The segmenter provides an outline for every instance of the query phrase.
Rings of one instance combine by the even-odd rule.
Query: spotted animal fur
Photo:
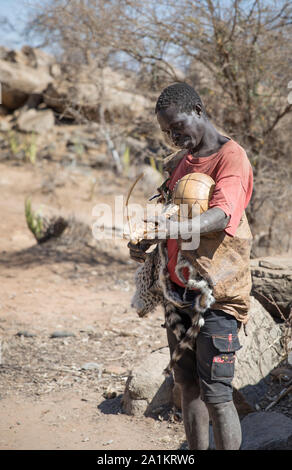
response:
[[[132,299],[131,305],[137,310],[138,315],[142,317],[155,310],[158,305],[163,305],[165,313],[165,326],[171,329],[179,342],[172,354],[171,360],[164,371],[165,375],[169,375],[175,364],[182,356],[187,348],[193,350],[195,340],[204,322],[203,315],[215,300],[212,294],[212,291],[206,280],[201,277],[194,269],[192,265],[179,253],[176,268],[176,274],[183,284],[188,288],[195,288],[199,289],[201,293],[195,298],[194,304],[185,302],[177,292],[172,289],[172,285],[167,268],[167,249],[165,244],[161,243],[147,256],[145,263],[138,268],[135,275],[136,291]],[[189,307],[193,307],[193,313],[191,326],[186,330],[179,313],[177,307],[184,308]],[[184,279],[182,271],[186,266],[189,270],[189,280]]]

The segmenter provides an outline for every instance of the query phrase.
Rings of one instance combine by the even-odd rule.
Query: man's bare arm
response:
[[[200,233],[202,234],[221,231],[225,229],[230,219],[230,216],[227,216],[223,210],[217,207],[214,207],[209,209],[205,212],[200,215],[195,217],[194,219],[190,219],[182,222],[178,222],[178,230],[180,236],[184,237],[192,233],[192,226],[200,226]],[[199,217],[199,223],[197,220]]]
[[[217,207],[215,207],[208,210],[202,214],[194,218],[182,222],[163,219],[164,226],[160,233],[160,238],[155,238],[148,240],[143,240],[136,244],[129,242],[128,247],[130,250],[130,257],[136,261],[140,262],[144,262],[146,258],[146,254],[145,253],[151,245],[159,243],[166,239],[171,238],[171,233],[177,233],[179,237],[186,239],[191,236],[193,227],[200,227],[200,234],[222,231],[226,228],[231,216],[227,216],[223,210]]]

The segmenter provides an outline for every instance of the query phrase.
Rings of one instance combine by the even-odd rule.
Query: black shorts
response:
[[[195,341],[194,351],[187,349],[180,360],[175,365],[173,370],[175,382],[181,385],[199,385],[202,400],[209,403],[220,403],[232,400],[232,381],[234,377],[235,359],[235,352],[241,348],[238,337],[239,322],[231,315],[219,310],[208,309],[204,316],[205,324],[201,329]],[[187,329],[190,326],[192,313],[190,309],[185,309],[177,308],[177,311],[181,316]],[[167,335],[171,355],[177,343],[177,340],[173,332],[167,327]],[[192,298],[187,296],[186,301]]]

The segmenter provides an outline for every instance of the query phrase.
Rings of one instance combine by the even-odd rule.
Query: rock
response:
[[[278,318],[282,318],[277,308],[273,303],[274,300],[286,318],[289,315],[292,304],[292,257],[287,255],[287,256],[272,257],[260,258],[251,260],[252,288],[252,293],[263,306],[274,316]]]
[[[107,388],[107,390],[103,393],[103,397],[111,400],[117,397],[117,392],[114,388],[112,384],[110,384]]]
[[[138,93],[133,89],[133,85],[130,78],[123,75],[107,66],[103,71],[104,87],[104,100],[107,112],[113,115],[117,115],[121,117],[126,115],[127,117],[132,116],[140,116],[144,114],[146,108],[152,107],[152,103],[142,95]]]
[[[89,119],[97,120],[97,108],[99,100],[99,95],[95,85],[91,83],[79,83],[78,79],[74,84],[66,80],[62,76],[51,83],[50,83],[44,93],[44,101],[48,107],[53,109],[64,117],[73,119],[75,115],[73,110],[77,107],[79,111],[83,111],[87,110],[86,117]]]
[[[279,381],[279,382],[283,381],[286,382],[292,379],[292,368],[284,367],[277,367],[277,368],[271,371],[271,376],[274,381]]]
[[[52,65],[55,64],[56,60],[54,56],[38,48],[35,48],[28,45],[24,45],[21,49],[21,53],[27,58],[27,64],[32,67],[36,68],[39,70],[49,70]]]
[[[108,440],[108,441],[103,443],[102,445],[104,446],[109,445],[115,441],[111,440]]]
[[[17,119],[16,123],[19,130],[26,132],[35,132],[41,134],[47,133],[49,131],[53,128],[55,120],[52,110],[38,111],[34,109],[29,109],[20,113],[19,117]]]
[[[102,70],[103,81],[101,84],[101,74],[99,69],[94,70],[90,67],[83,65],[74,76],[65,77],[64,74],[57,74],[55,80],[49,84],[44,94],[44,100],[48,107],[52,108],[67,118],[74,118],[75,114],[73,109],[77,109],[90,120],[98,122],[99,118],[98,110],[101,99],[101,87],[102,89],[102,100],[104,107],[104,112],[107,118],[119,117],[128,121],[130,117],[141,115],[145,112],[145,108],[151,106],[151,103],[143,96],[137,93],[128,91],[132,89],[131,80],[124,77],[119,73],[108,67]]]
[[[283,414],[275,412],[254,412],[243,418],[241,422],[242,436],[242,442],[240,450],[292,450],[292,420]],[[215,450],[215,444],[212,426],[210,424],[210,450]]]
[[[38,48],[34,48],[25,44],[20,50],[8,49],[0,51],[0,57],[5,61],[40,69],[48,71],[50,66],[56,61],[55,57],[49,54]]]
[[[0,46],[0,60],[5,60],[6,57],[9,50],[8,48],[4,46]]]
[[[292,450],[292,420],[281,413],[273,412],[256,412],[250,414],[243,419],[241,423],[243,436],[241,450]]]
[[[10,122],[9,121],[5,119],[1,119],[0,122],[0,131],[3,132],[8,132],[10,131],[12,127]]]
[[[50,66],[50,74],[55,78],[59,78],[62,74],[62,70],[60,65],[56,63]]]
[[[71,332],[65,331],[57,331],[53,332],[50,336],[50,338],[58,338],[71,337],[75,337],[75,334]]]
[[[90,362],[83,364],[81,367],[82,370],[98,370],[100,371],[102,367],[100,364],[93,362]]]
[[[25,104],[25,108],[37,108],[41,109],[42,105],[43,105],[42,100],[42,94],[40,93],[32,93],[28,98]]]
[[[2,103],[8,110],[14,110],[24,105],[30,94],[35,93],[42,93],[47,88],[48,84],[52,82],[53,78],[46,71],[39,69],[35,69],[19,63],[8,62],[4,60],[0,60],[0,81],[2,85]]]
[[[245,329],[242,326],[239,332],[239,340],[242,347],[236,354],[235,376],[233,382],[234,387],[241,392],[249,403],[254,406],[256,402],[260,400],[267,390],[267,385],[264,379],[282,360],[283,347],[281,344],[282,330],[280,325],[276,323],[271,316],[255,298],[251,297],[250,317]]]
[[[173,381],[172,377],[164,378],[163,371],[169,361],[169,351],[167,347],[150,354],[144,358],[139,365],[133,368],[127,380],[122,401],[123,410],[126,414],[141,416],[146,415],[150,415],[159,407],[172,403],[172,395]]]
[[[1,103],[0,105],[0,117],[6,116],[10,113],[9,112]]]
[[[16,336],[22,337],[21,336],[28,338],[29,337],[35,337],[36,335],[36,334],[28,332],[29,331],[23,330],[18,332],[17,331]]]

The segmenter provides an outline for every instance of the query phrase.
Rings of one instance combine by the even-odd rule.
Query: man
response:
[[[187,303],[191,301],[198,295],[196,290],[186,289],[184,283],[178,277],[175,270],[179,252],[187,259],[201,276],[209,282],[216,302],[204,314],[205,322],[197,337],[193,351],[187,349],[174,367],[174,378],[181,388],[183,418],[189,449],[209,449],[209,417],[212,422],[216,449],[239,449],[241,444],[241,428],[239,418],[233,402],[231,382],[234,376],[235,351],[240,348],[237,334],[239,326],[247,321],[251,283],[249,265],[251,235],[245,214],[252,192],[253,179],[251,166],[243,148],[233,140],[220,134],[208,119],[200,97],[192,87],[184,83],[178,83],[165,88],[158,99],[155,110],[161,130],[181,151],[167,161],[165,167],[170,177],[167,183],[168,191],[172,191],[177,181],[183,176],[192,172],[204,173],[212,177],[215,182],[215,187],[207,211],[200,215],[200,244],[196,250],[184,250],[182,243],[192,229],[192,220],[181,222],[169,222],[164,228],[164,236],[167,240],[167,249],[168,257],[167,268],[173,287]],[[145,259],[145,253],[151,244],[158,241],[144,240],[136,245],[129,243],[130,257],[142,263]],[[189,307],[176,309],[188,329],[192,312]],[[167,335],[171,354],[177,345],[177,340],[171,329],[167,327]],[[170,239],[170,233],[175,233],[173,224],[177,224],[178,239]]]

